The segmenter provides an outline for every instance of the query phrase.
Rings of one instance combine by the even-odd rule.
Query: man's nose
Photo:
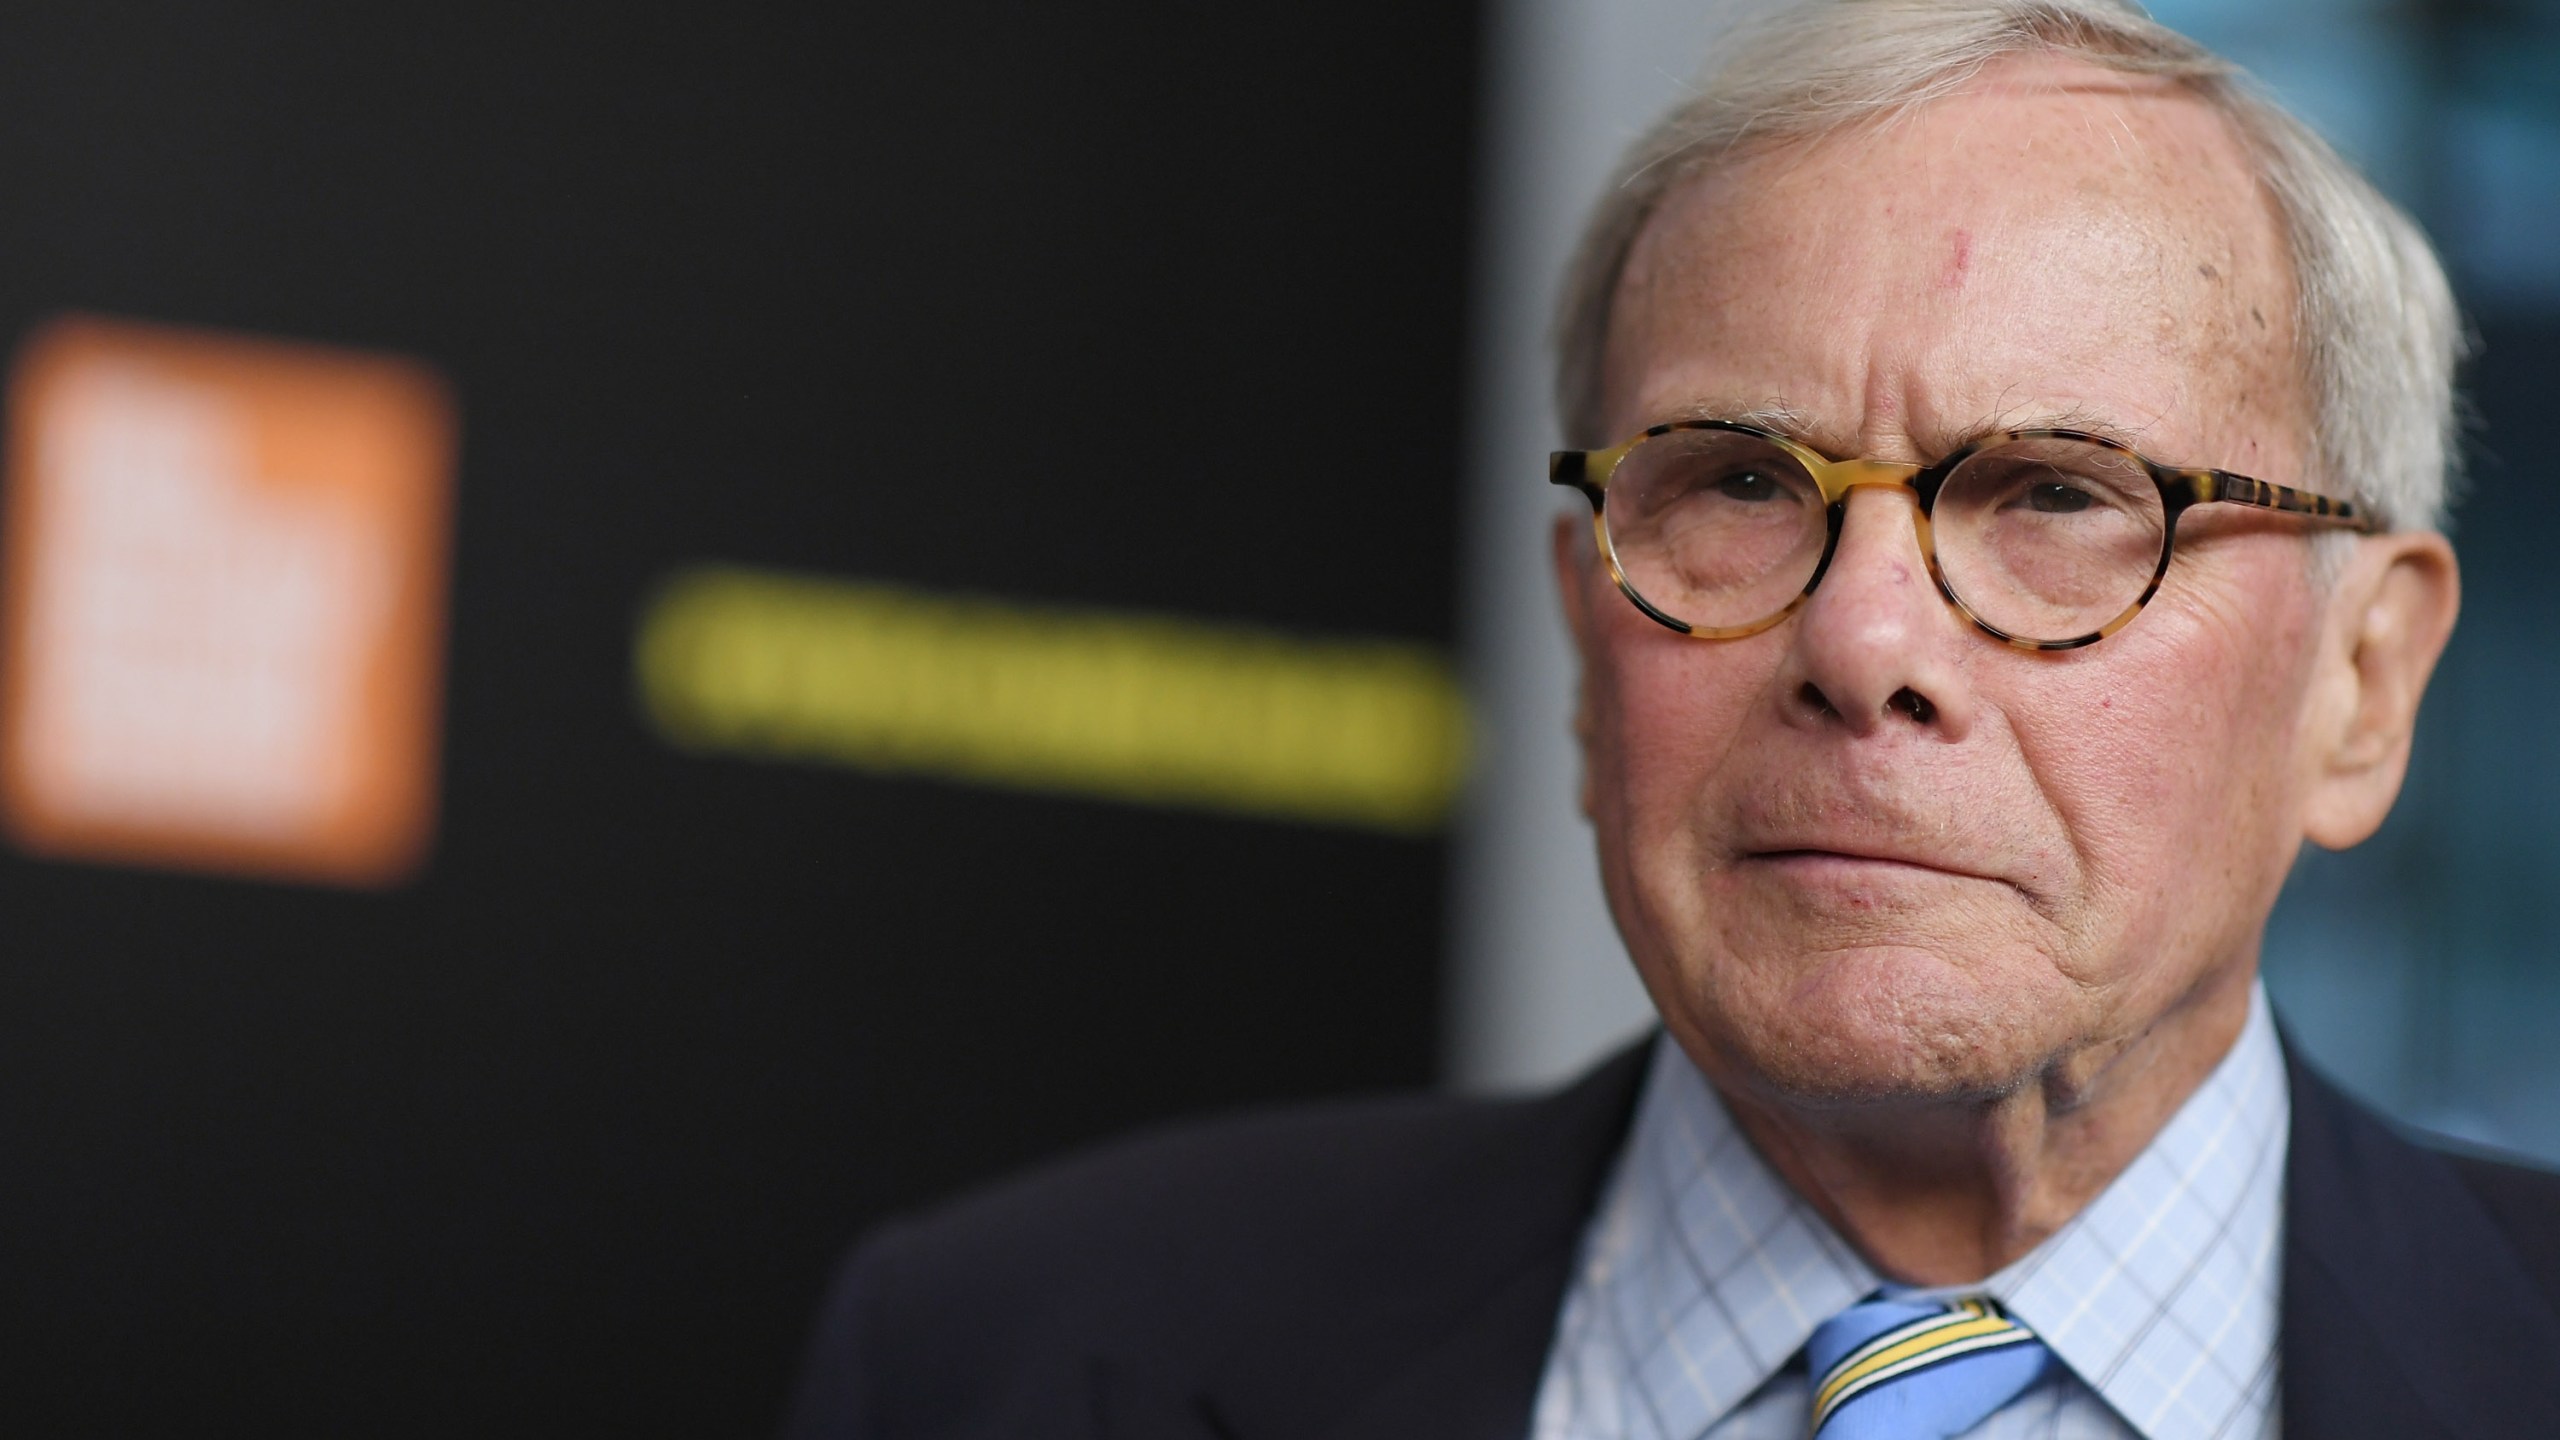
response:
[[[1844,727],[1861,737],[1895,725],[1912,725],[1949,741],[1964,739],[1974,718],[1974,700],[1969,686],[1967,646],[1975,641],[1962,618],[1944,602],[1930,574],[1918,537],[1917,496],[1901,486],[1862,486],[1849,493],[1838,543],[1819,584],[1797,617],[1783,682],[1787,712],[1797,723]]]

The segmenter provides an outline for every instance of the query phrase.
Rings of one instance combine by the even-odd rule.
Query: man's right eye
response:
[[[1779,486],[1772,478],[1760,472],[1745,471],[1729,475],[1715,483],[1714,490],[1723,498],[1748,503],[1760,503],[1776,498],[1779,493]]]

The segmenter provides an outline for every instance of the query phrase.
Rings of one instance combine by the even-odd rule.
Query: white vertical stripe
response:
[[[1451,1080],[1469,1088],[1510,1088],[1558,1081],[1649,1021],[1651,1012],[1620,947],[1597,884],[1590,833],[1578,814],[1578,763],[1568,732],[1574,671],[1549,573],[1548,524],[1571,497],[1545,483],[1544,454],[1554,447],[1547,332],[1556,289],[1579,226],[1625,145],[1673,101],[1704,55],[1718,5],[1697,0],[1495,0],[1486,8],[1490,34],[1473,321],[1470,432],[1462,556],[1461,643],[1479,721],[1474,781],[1454,848],[1452,978],[1445,1019]]]

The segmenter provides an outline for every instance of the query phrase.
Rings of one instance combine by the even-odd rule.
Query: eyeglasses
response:
[[[1980,629],[2016,648],[2040,651],[2088,646],[2124,627],[2156,593],[2168,568],[2178,517],[2195,504],[2235,503],[2373,531],[2375,523],[2350,503],[2221,471],[2162,466],[2109,439],[2072,430],[2032,429],[1987,434],[1928,466],[1855,459],[1834,461],[1788,438],[1740,423],[1697,419],[1658,425],[1612,449],[1552,453],[1549,479],[1582,490],[1593,506],[1597,541],[1621,591],[1646,615],[1672,629],[1704,639],[1736,639],[1768,629],[1799,608],[1820,581],[1837,547],[1849,492],[1860,487],[1906,487],[1917,494],[1916,528],[1932,577],[1947,602]]]

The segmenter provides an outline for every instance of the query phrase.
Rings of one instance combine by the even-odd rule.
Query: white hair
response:
[[[1990,61],[2020,53],[2052,54],[2174,82],[2218,112],[2230,126],[2278,213],[2296,287],[2295,339],[2312,414],[2309,485],[2366,507],[2389,529],[2440,528],[2457,451],[2453,375],[2465,338],[2443,270],[2422,232],[2305,125],[2264,97],[2238,68],[2121,0],[1794,0],[1735,29],[1701,86],[1635,142],[1588,224],[1566,286],[1558,322],[1558,406],[1570,443],[1593,448],[1623,437],[1600,434],[1604,359],[1612,307],[1630,248],[1663,199],[1684,182],[1748,149],[1813,139],[1924,104],[1959,89]]]

